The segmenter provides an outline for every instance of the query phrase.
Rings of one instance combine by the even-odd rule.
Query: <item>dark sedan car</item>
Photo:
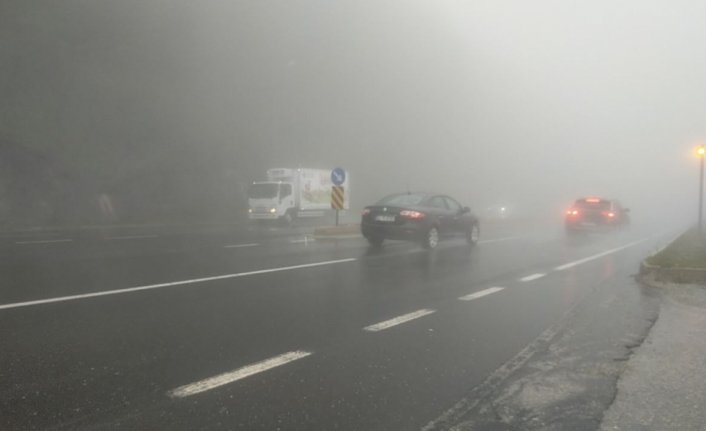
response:
[[[588,197],[576,200],[572,207],[567,212],[565,218],[565,225],[566,229],[569,234],[588,231],[606,231],[627,226],[629,223],[629,209],[622,206],[619,201],[612,199],[607,199],[596,197]]]
[[[361,225],[362,235],[374,246],[380,246],[385,239],[418,241],[426,248],[435,248],[441,238],[453,236],[462,236],[466,238],[469,244],[473,245],[477,243],[479,236],[479,223],[477,217],[471,213],[470,209],[461,205],[451,197],[442,194],[420,193],[401,193],[385,197],[374,205],[366,207],[363,211]]]

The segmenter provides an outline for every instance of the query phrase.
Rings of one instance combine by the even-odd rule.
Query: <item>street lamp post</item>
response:
[[[703,196],[704,174],[704,158],[706,154],[706,148],[702,145],[697,148],[697,155],[700,160],[700,172],[699,189],[698,224],[698,230],[699,234],[702,234],[702,224],[703,202]]]

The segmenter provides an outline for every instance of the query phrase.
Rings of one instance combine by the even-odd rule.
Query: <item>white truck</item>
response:
[[[331,211],[331,195],[332,191],[331,170],[304,168],[276,168],[267,170],[267,180],[253,182],[248,190],[249,220],[280,220],[288,223],[298,217],[322,216]],[[348,174],[344,182],[344,209],[348,209],[350,192]]]

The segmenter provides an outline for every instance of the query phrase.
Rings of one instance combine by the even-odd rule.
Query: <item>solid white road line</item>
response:
[[[458,298],[459,300],[468,301],[474,300],[503,290],[505,289],[502,287],[492,287],[487,289],[467,295]]]
[[[38,240],[20,241],[16,241],[15,244],[39,244],[60,243],[71,242],[74,240],[72,239],[55,239],[51,240]]]
[[[168,392],[169,396],[175,398],[183,398],[210,390],[274,368],[308,356],[312,354],[311,352],[301,351],[293,351],[272,358],[231,371],[193,383],[182,386]]]
[[[519,281],[523,282],[527,282],[535,280],[543,277],[546,276],[546,273],[537,273],[530,275],[520,278]]]
[[[559,271],[565,270],[573,267],[617,252],[636,245],[648,240],[650,238],[645,238],[640,240],[632,242],[617,248],[612,249],[575,261],[562,265],[556,267],[554,270]]]
[[[375,332],[390,328],[427,315],[434,313],[437,310],[422,309],[417,311],[403,315],[372,325],[362,328],[367,331]]]
[[[314,242],[315,240],[316,239],[312,238],[305,237],[304,239],[290,240],[290,243],[303,243]]]
[[[106,240],[122,240],[141,239],[147,239],[156,238],[159,236],[155,235],[133,235],[129,236],[123,236],[107,237]]]
[[[484,244],[500,242],[508,241],[523,238],[529,236],[527,235],[522,235],[518,236],[515,236],[499,238],[483,240],[479,240],[477,244]]]
[[[324,235],[316,236],[312,239],[315,240],[319,239],[326,240],[330,239],[333,240],[340,240],[355,239],[362,238],[362,234],[343,234],[341,235]]]
[[[247,244],[241,244],[225,245],[224,248],[242,248],[259,246],[259,243],[249,243]]]
[[[171,282],[149,285],[82,294],[38,300],[0,305],[0,310],[45,304],[112,295],[176,286],[241,277],[292,270],[322,266],[356,261],[356,258],[343,259],[327,261],[276,268],[267,269],[208,277]]]

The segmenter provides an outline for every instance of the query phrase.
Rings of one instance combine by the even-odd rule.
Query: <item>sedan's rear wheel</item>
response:
[[[384,241],[384,238],[377,236],[371,236],[373,237],[368,237],[366,238],[371,247],[381,247]]]
[[[439,240],[439,233],[437,227],[432,226],[427,232],[422,242],[422,246],[427,249],[433,249],[437,247]]]

